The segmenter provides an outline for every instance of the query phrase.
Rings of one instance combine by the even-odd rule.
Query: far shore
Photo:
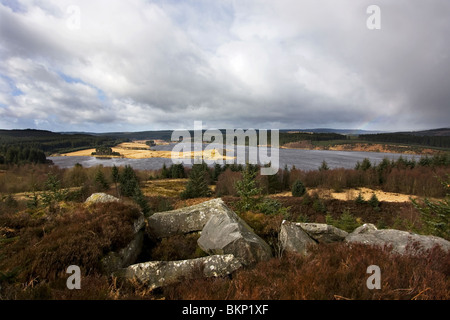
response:
[[[167,158],[169,159],[174,158],[181,159],[190,158],[192,159],[200,157],[206,160],[216,160],[221,159],[225,160],[230,159],[234,159],[235,157],[224,156],[221,151],[216,149],[199,152],[176,152],[160,150],[152,150],[149,146],[141,142],[138,141],[134,142],[129,142],[123,143],[111,148],[113,152],[117,152],[121,156],[105,155],[92,155],[92,153],[96,151],[95,148],[81,150],[62,154],[54,154],[50,156],[87,156],[101,158],[107,157],[110,158],[123,158],[134,159],[157,158]]]
[[[395,153],[399,154],[420,155],[434,155],[443,152],[438,150],[429,148],[423,148],[419,150],[415,150],[409,146],[405,145],[393,145],[374,143],[373,144],[367,143],[345,144],[340,144],[325,146],[315,146],[308,141],[302,141],[298,142],[288,143],[279,148],[286,149],[292,149],[315,150],[345,151],[371,152],[378,153]]]

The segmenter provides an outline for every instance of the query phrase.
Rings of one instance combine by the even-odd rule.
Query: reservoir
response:
[[[297,169],[308,170],[316,170],[321,165],[322,161],[326,161],[330,169],[337,168],[345,168],[350,169],[354,168],[357,162],[362,162],[363,158],[368,158],[372,164],[378,164],[385,158],[391,160],[395,160],[400,157],[411,160],[412,159],[419,160],[421,155],[414,155],[391,153],[365,152],[351,151],[310,150],[296,149],[279,149],[279,168],[284,168],[286,164],[290,168],[294,165]],[[98,158],[86,156],[61,156],[57,157],[47,157],[56,165],[62,168],[68,168],[73,167],[77,162],[84,167],[90,167],[99,165],[108,166],[122,166],[129,165],[135,169],[144,170],[156,170],[162,168],[164,163],[168,166],[173,164],[172,159],[166,158],[151,158],[139,159],[117,158],[98,159]],[[156,150],[172,150],[173,144],[172,145],[158,146],[151,149]]]

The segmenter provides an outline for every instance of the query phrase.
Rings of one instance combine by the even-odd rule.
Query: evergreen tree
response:
[[[366,203],[366,202],[363,197],[360,191],[356,199],[355,200],[356,203],[358,204],[362,204]]]
[[[140,189],[138,185],[137,185],[134,190],[133,195],[133,200],[138,204],[142,211],[144,215],[148,215],[150,212],[151,211],[150,206],[149,206],[147,201],[146,201],[141,189]]]
[[[379,206],[379,201],[375,193],[374,192],[368,202],[373,208],[377,209]]]
[[[120,187],[119,185],[120,192],[123,196],[130,197],[139,205],[141,209],[144,214],[148,214],[150,212],[150,208],[140,188],[138,178],[135,173],[131,166],[127,165],[124,169],[122,173],[119,177]]]
[[[212,179],[213,181],[217,181],[220,174],[223,172],[222,167],[220,164],[217,163],[214,165],[214,169],[212,175]]]
[[[49,173],[46,181],[45,182],[45,186],[47,190],[42,193],[42,201],[45,206],[51,206],[51,207],[56,203],[62,201],[67,197],[68,191],[69,190],[62,189],[61,182],[57,176],[51,173]]]
[[[138,188],[139,186],[139,182],[137,177],[134,171],[131,166],[127,165],[124,169],[120,176],[119,181],[120,179],[120,183],[119,187],[121,195],[128,197],[132,197],[137,186]]]
[[[304,185],[301,180],[296,180],[293,185],[292,188],[292,196],[296,197],[300,197],[304,195],[306,193],[306,189]]]
[[[420,211],[422,220],[425,225],[425,231],[430,234],[441,237],[445,239],[450,240],[450,230],[449,226],[450,208],[450,195],[448,192],[444,200],[438,201],[432,201],[426,198],[423,204],[419,204],[416,199],[411,199],[414,206]],[[450,175],[447,175],[447,181],[441,181],[445,189],[450,193]]]
[[[282,183],[281,183],[279,174],[278,173],[276,174],[267,176],[268,184],[268,192],[269,194],[273,194],[279,192],[281,192]]]
[[[119,170],[114,164],[111,173],[111,178],[115,186],[116,191],[118,196],[120,196],[118,185],[118,184],[120,180],[120,175]]]
[[[324,171],[329,170],[328,164],[327,163],[324,159],[323,161],[320,167],[319,166],[319,171]]]
[[[183,199],[195,198],[200,197],[209,197],[212,193],[208,186],[209,174],[207,165],[205,163],[201,164],[194,164],[191,170],[189,175],[189,179],[186,185],[185,190],[179,195]]]
[[[242,173],[242,180],[236,182],[235,187],[240,199],[238,203],[238,207],[239,211],[244,212],[256,208],[257,203],[261,201],[261,189],[257,187],[255,179],[256,173],[251,166],[247,165]]]
[[[282,179],[282,190],[288,190],[289,188],[290,172],[286,163],[285,166],[283,170]]]
[[[99,168],[96,173],[95,178],[95,182],[99,190],[104,191],[108,190],[110,186],[104,175],[102,170]]]
[[[173,164],[175,165],[171,165],[170,170],[168,170],[170,177],[174,179],[185,178],[185,172],[183,164]]]
[[[369,159],[368,158],[364,158],[360,166],[360,169],[364,171],[365,171],[371,168],[372,166],[372,165]]]
[[[167,168],[165,163],[164,162],[161,173],[161,177],[162,179],[166,179],[171,177],[171,173]]]

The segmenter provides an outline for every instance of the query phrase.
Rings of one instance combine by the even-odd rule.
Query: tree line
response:
[[[105,148],[112,147],[122,142],[126,141],[126,139],[119,139],[107,136],[95,136],[84,134],[64,134],[41,130],[33,130],[29,129],[25,130],[0,130],[0,164],[19,164],[28,162],[31,163],[46,163],[45,156],[54,153],[61,153],[96,147],[101,148]]]
[[[0,164],[5,164],[9,165],[12,164],[35,163],[46,163],[46,158],[45,153],[41,150],[31,147],[16,146],[0,145]]]
[[[381,133],[379,134],[365,134],[359,135],[359,139],[374,142],[397,143],[409,144],[413,144],[417,145],[434,147],[445,148],[450,148],[450,136],[424,136],[402,133]]]

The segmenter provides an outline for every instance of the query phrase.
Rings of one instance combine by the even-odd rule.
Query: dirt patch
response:
[[[322,198],[327,199],[333,199],[347,201],[355,200],[358,196],[360,192],[364,200],[368,201],[374,193],[376,195],[379,201],[390,202],[410,202],[410,198],[417,198],[417,196],[413,196],[405,194],[394,193],[381,191],[362,187],[364,188],[356,188],[348,189],[342,192],[332,192],[331,190],[318,188],[312,189],[308,189],[308,194],[312,195],[317,192]],[[271,197],[287,197],[292,196],[292,193],[289,191],[271,195]]]

